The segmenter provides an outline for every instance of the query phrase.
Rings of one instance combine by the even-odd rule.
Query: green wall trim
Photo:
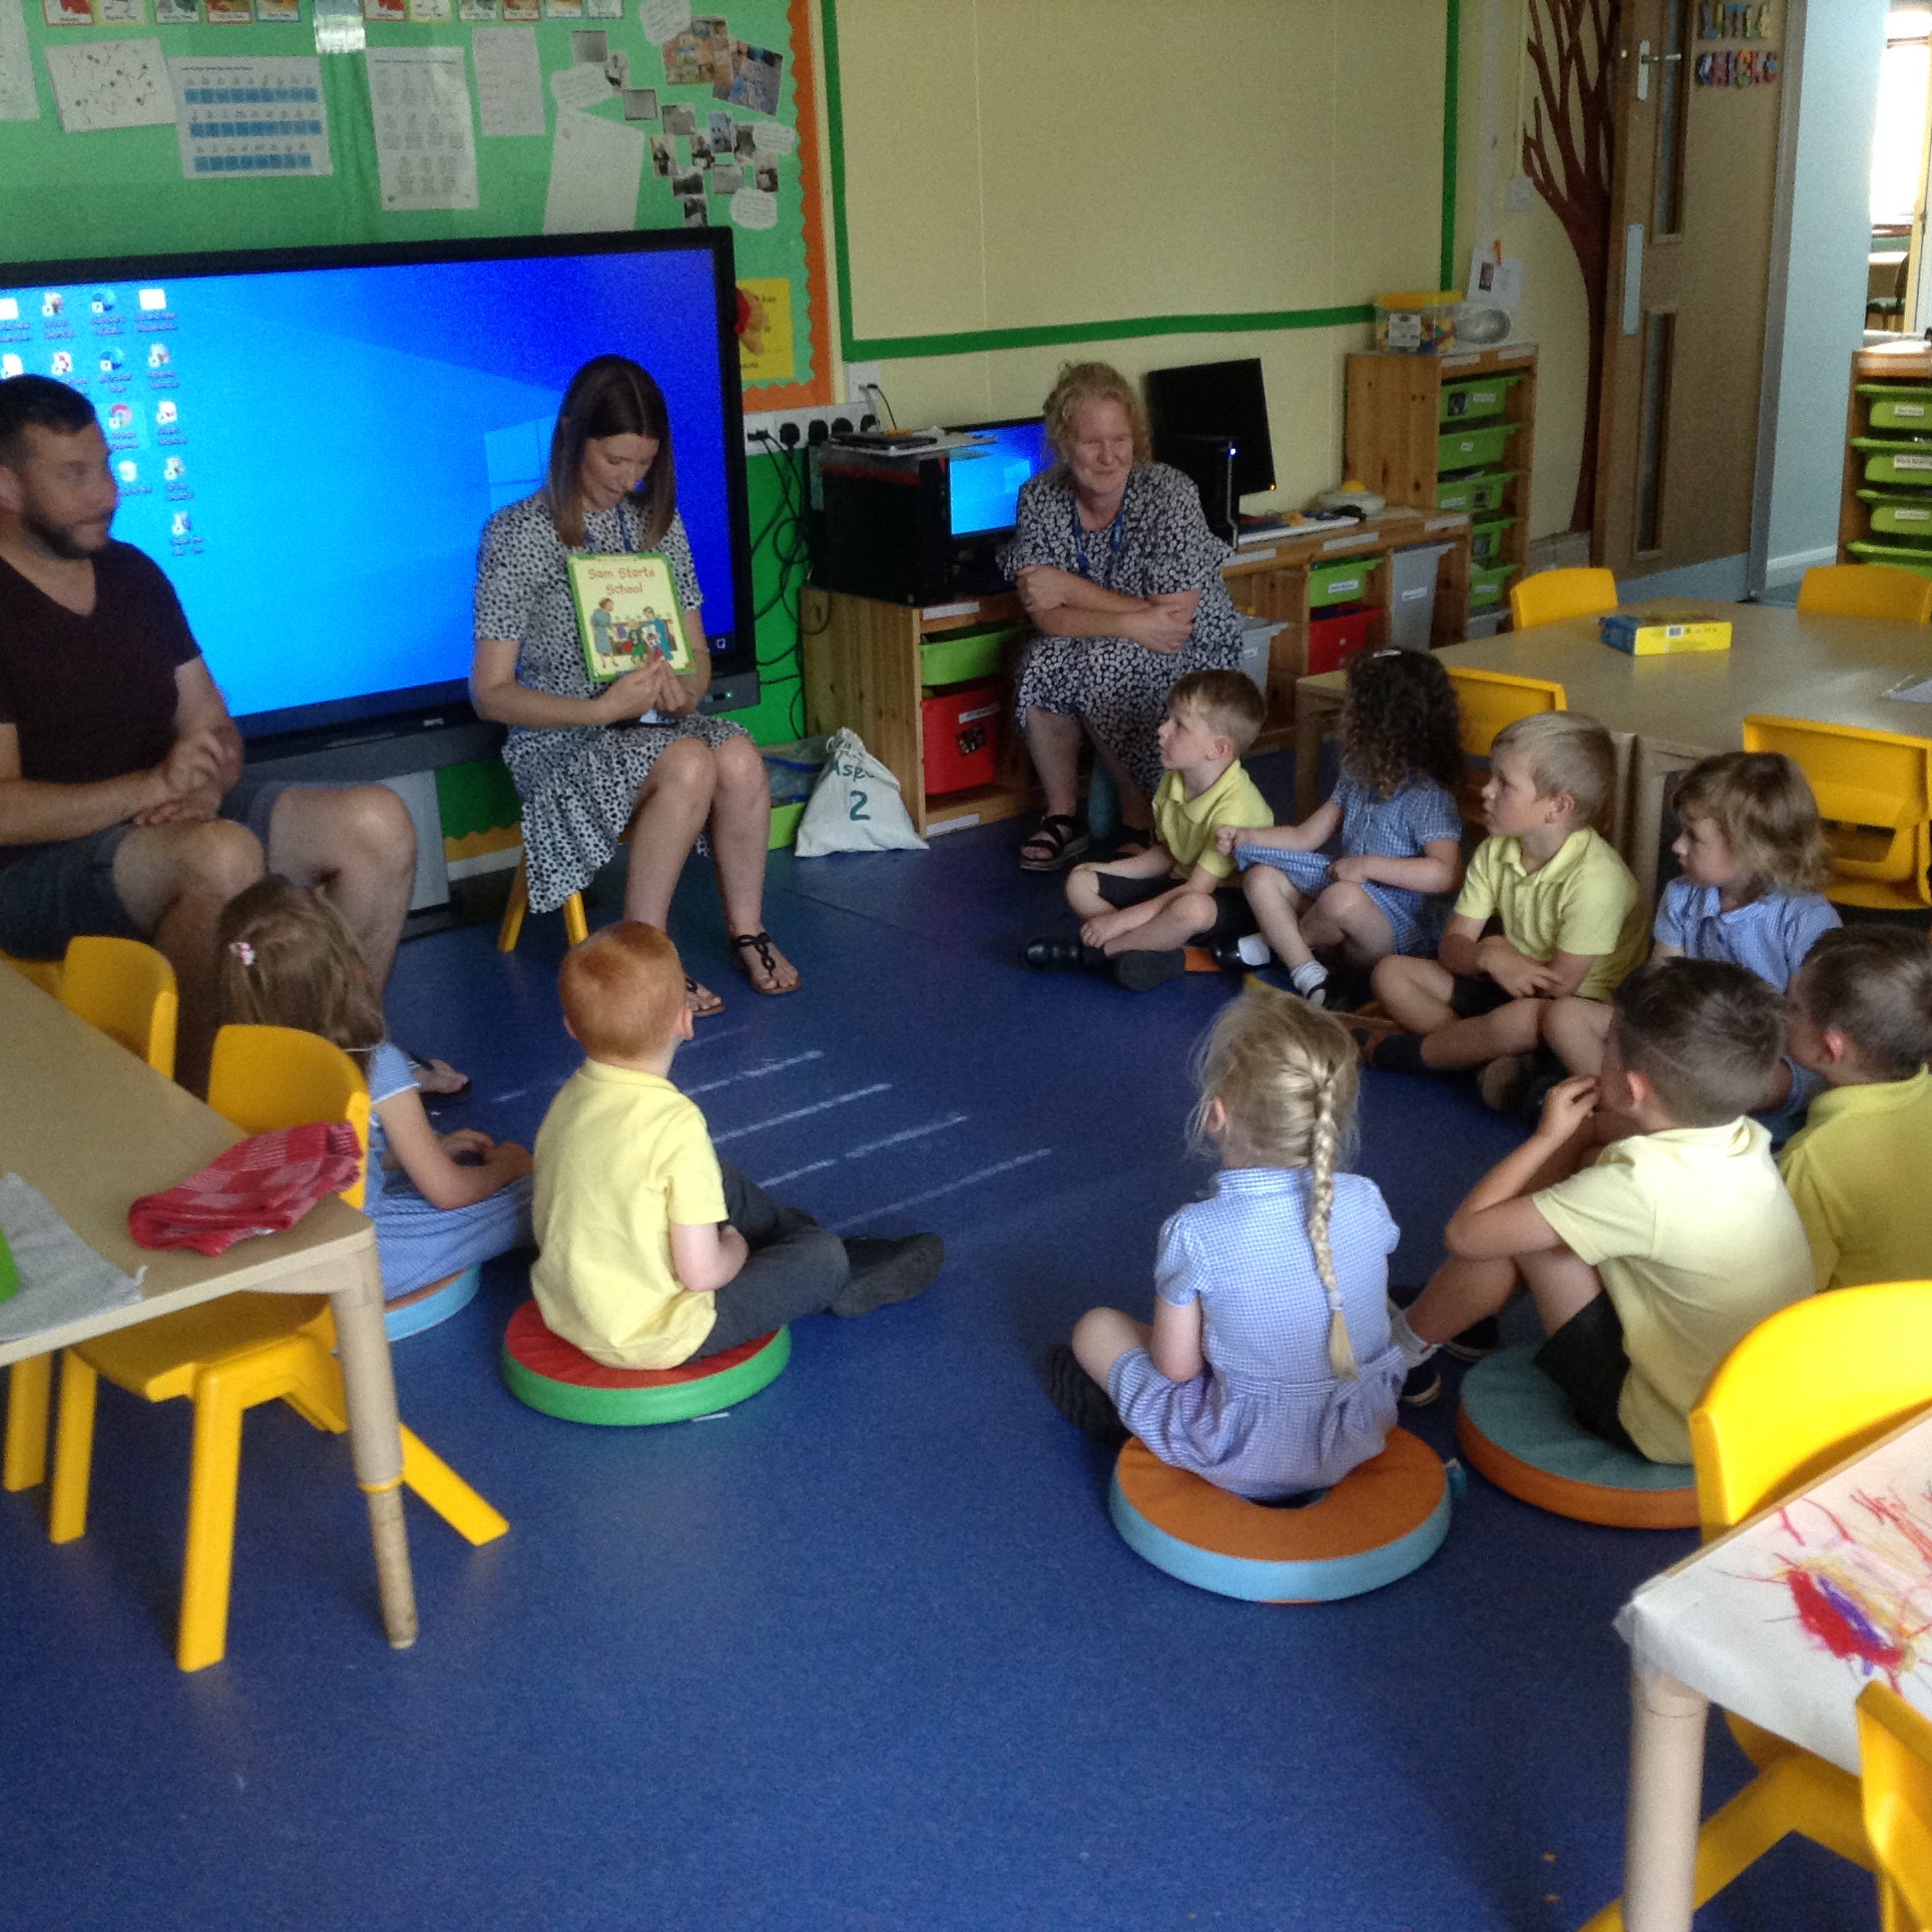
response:
[[[865,337],[854,334],[846,206],[842,105],[837,26],[837,0],[820,0],[833,210],[834,250],[841,350],[845,361],[900,359],[1174,334],[1284,330],[1344,326],[1373,320],[1370,304],[1301,309],[1121,318],[1105,321],[908,336]],[[1443,159],[1441,194],[1440,287],[1454,285],[1460,0],[1446,0]]]

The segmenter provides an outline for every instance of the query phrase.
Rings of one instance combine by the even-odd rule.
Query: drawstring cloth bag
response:
[[[926,842],[914,831],[896,776],[865,748],[855,731],[842,727],[829,740],[826,762],[802,814],[794,849],[799,857],[814,857],[836,852],[907,849],[924,850]]]

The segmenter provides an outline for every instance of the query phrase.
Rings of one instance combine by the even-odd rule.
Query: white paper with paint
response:
[[[649,42],[660,45],[675,38],[690,25],[693,15],[689,0],[643,0],[641,19],[645,37]]]
[[[21,0],[0,0],[0,121],[38,120],[40,114]]]
[[[68,134],[171,124],[176,120],[176,105],[160,40],[132,37],[48,45],[44,51],[63,131]]]
[[[574,110],[588,108],[613,99],[614,91],[601,65],[578,64],[553,72],[550,81],[550,90],[560,109]]]
[[[775,197],[768,193],[754,188],[740,188],[730,198],[729,205],[732,221],[745,230],[771,230],[776,224],[777,205]]]
[[[477,208],[478,190],[467,67],[461,46],[370,49],[364,55],[383,209],[390,212]]]
[[[638,197],[646,154],[646,137],[635,129],[571,109],[558,113],[543,228],[546,235],[629,230],[636,224]]]
[[[778,157],[790,154],[795,147],[796,137],[795,129],[785,124],[774,122],[757,122],[752,124],[754,147],[758,152]]]
[[[485,137],[544,135],[547,130],[535,29],[529,26],[506,26],[474,34],[472,41],[480,129]]]
[[[175,58],[168,62],[178,104],[177,123],[184,175],[194,180],[251,176],[326,176],[332,173],[318,57]]]

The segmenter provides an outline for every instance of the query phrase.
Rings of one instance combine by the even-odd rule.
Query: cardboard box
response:
[[[1601,640],[1614,648],[1637,657],[1729,651],[1731,644],[1731,622],[1714,619],[1699,611],[1672,612],[1653,611],[1633,614],[1613,613],[1599,619]]]

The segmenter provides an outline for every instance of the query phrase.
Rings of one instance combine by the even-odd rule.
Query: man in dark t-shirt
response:
[[[23,375],[0,383],[0,950],[31,958],[58,958],[76,934],[105,933],[148,939],[174,963],[181,990],[180,1079],[200,1090],[211,1043],[214,929],[224,904],[268,866],[327,895],[353,931],[376,985],[386,980],[410,897],[416,840],[406,806],[385,786],[242,786],[242,742],[166,575],[141,551],[110,538],[118,497],[106,442],[87,398],[53,379]]]

